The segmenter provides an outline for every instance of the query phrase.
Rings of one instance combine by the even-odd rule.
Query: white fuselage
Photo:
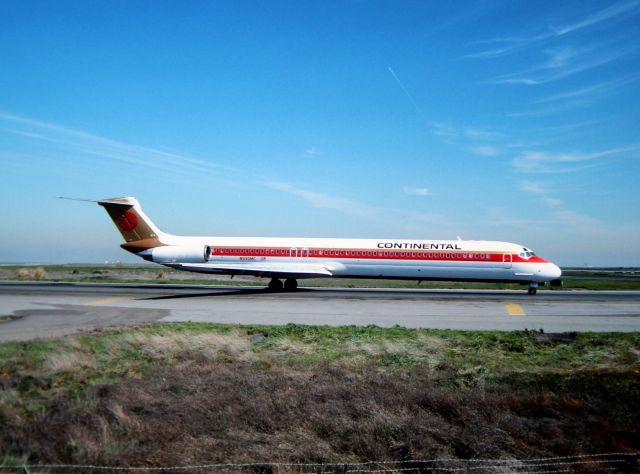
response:
[[[561,270],[555,265],[535,255],[523,246],[511,243],[492,241],[438,241],[391,239],[329,239],[307,238],[219,237],[181,237],[164,234],[160,239],[166,247],[158,249],[151,260],[161,264],[190,271],[224,274],[250,274],[259,276],[262,268],[265,276],[284,278],[333,277],[383,278],[394,279],[482,281],[504,282],[541,283],[561,278]],[[184,258],[193,249],[194,258]],[[203,247],[209,253],[202,258]]]

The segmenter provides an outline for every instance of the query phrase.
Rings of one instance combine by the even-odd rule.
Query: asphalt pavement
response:
[[[499,290],[354,289],[340,288],[303,288],[293,292],[274,293],[258,287],[112,284],[0,282],[0,341],[22,340],[61,336],[87,330],[151,322],[181,322],[186,321],[249,324],[375,325],[386,327],[397,325],[416,328],[479,330],[497,330],[542,329],[547,332],[585,331],[640,332],[640,292],[626,291],[540,291],[534,296],[527,295],[525,291]]]

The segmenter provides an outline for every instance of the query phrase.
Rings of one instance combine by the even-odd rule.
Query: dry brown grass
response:
[[[47,278],[47,274],[46,270],[42,267],[38,267],[36,268],[20,268],[16,270],[16,276],[20,279],[27,279],[42,280]]]
[[[283,353],[288,354],[306,354],[312,352],[313,349],[310,344],[305,344],[299,341],[294,340],[289,338],[280,338],[275,344],[275,348]]]
[[[54,373],[64,371],[70,371],[92,367],[95,365],[95,360],[87,355],[86,353],[78,351],[67,350],[51,354],[44,362],[41,369],[46,373]]]
[[[211,462],[315,462],[449,458],[524,458],[545,455],[629,450],[640,445],[638,413],[631,414],[630,427],[635,423],[635,430],[623,432],[609,424],[589,403],[563,395],[546,394],[516,395],[497,386],[481,395],[472,391],[453,393],[435,387],[428,371],[422,370],[392,374],[367,366],[355,370],[327,365],[310,370],[276,368],[265,370],[247,362],[228,363],[216,357],[192,359],[187,352],[172,366],[159,367],[140,379],[125,378],[121,382],[96,386],[80,398],[60,393],[50,401],[39,416],[27,423],[0,411],[0,422],[6,427],[0,436],[0,453],[20,445],[31,462],[90,463],[117,465],[152,465],[161,466]],[[166,340],[148,339],[143,344],[167,344]]]
[[[31,270],[26,268],[20,268],[16,270],[16,276],[21,279],[26,279],[31,277]]]
[[[125,336],[120,340],[114,341],[116,350],[121,351],[123,342],[140,351],[150,358],[161,360],[184,358],[184,354],[198,354],[199,358],[210,361],[219,359],[245,361],[251,360],[254,356],[248,338],[234,331],[227,334],[209,333],[190,334],[186,333],[168,333],[164,334],[132,333]]]
[[[0,346],[0,435],[0,454],[39,463],[164,466],[206,463],[349,462],[427,458],[487,458],[518,459],[640,449],[640,412],[633,409],[640,398],[636,336],[584,336],[570,344],[548,341],[532,344],[530,334],[459,334],[449,338],[446,333],[372,328],[256,327],[223,327],[215,329],[196,325],[147,327],[136,330],[120,330],[53,341]],[[610,354],[617,354],[618,365],[612,366]]]

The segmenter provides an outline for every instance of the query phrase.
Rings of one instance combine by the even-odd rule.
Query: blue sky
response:
[[[93,198],[135,195],[160,228],[176,234],[364,237],[504,240],[523,244],[561,265],[640,265],[640,216],[638,193],[640,174],[640,0],[613,2],[517,2],[329,1],[181,2],[111,1],[6,2],[0,17],[0,124],[1,208],[0,261],[65,262],[132,261],[103,210],[94,205],[53,199],[59,195]]]

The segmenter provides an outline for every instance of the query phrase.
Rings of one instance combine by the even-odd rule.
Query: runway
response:
[[[24,340],[60,336],[93,329],[151,322],[207,322],[249,324],[375,325],[385,327],[397,325],[415,328],[478,330],[499,330],[542,329],[547,332],[584,331],[640,332],[640,292],[570,291],[541,291],[535,296],[526,295],[526,291],[386,289],[305,288],[295,292],[273,293],[257,287],[108,284],[0,282],[0,341]]]

